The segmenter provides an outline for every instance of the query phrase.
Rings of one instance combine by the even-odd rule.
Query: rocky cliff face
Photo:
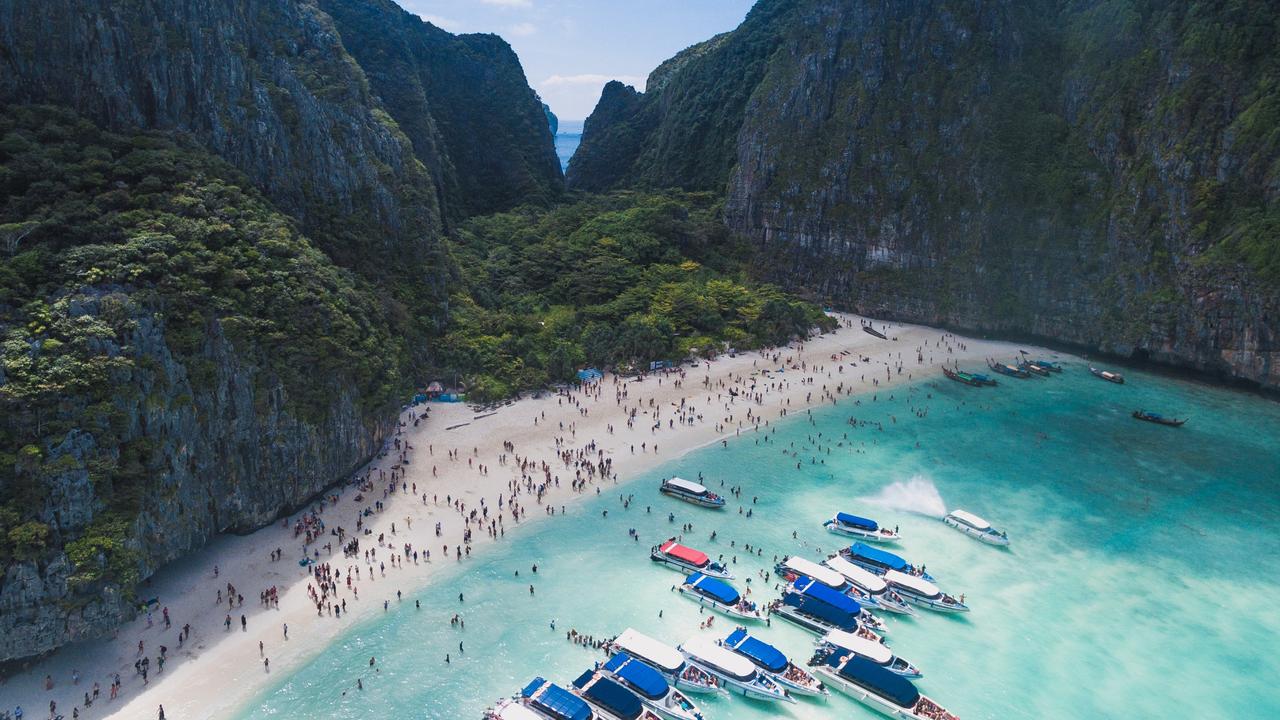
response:
[[[375,451],[391,425],[397,406],[430,360],[433,337],[444,320],[448,266],[440,234],[448,218],[556,196],[562,181],[544,114],[509,47],[491,35],[456,38],[379,1],[269,0],[223,3],[179,0],[0,2],[0,376],[0,662],[44,652],[67,642],[104,635],[135,607],[138,582],[219,532],[258,528],[343,478]]]
[[[412,141],[419,158],[432,170],[441,188],[446,216],[453,219],[505,209],[521,203],[546,203],[559,195],[564,185],[543,105],[528,84],[518,60],[508,44],[496,35],[452,35],[385,0],[319,0],[320,7],[333,17],[347,49],[366,72],[373,93]]]
[[[1138,2],[844,2],[764,0],[738,30],[667,70],[660,84],[621,109],[608,88],[568,173],[571,184],[586,187],[675,184],[724,189],[728,225],[755,240],[761,273],[871,314],[1013,335],[1039,337],[1280,387],[1280,243],[1276,239],[1280,108],[1275,47],[1278,12],[1265,2],[1226,8]],[[726,160],[704,156],[697,171],[679,170],[681,146],[698,147],[700,137],[669,144],[680,126],[700,127],[732,104],[703,97],[747,97],[733,118],[719,121],[733,147]],[[689,93],[719,73],[730,88]],[[756,73],[726,67],[731,47]],[[611,176],[590,170],[602,160],[627,171]],[[717,147],[727,137],[714,133],[705,143]]]

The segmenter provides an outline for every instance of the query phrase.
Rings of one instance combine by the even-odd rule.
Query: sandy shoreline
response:
[[[486,416],[462,404],[431,404],[430,418],[413,425],[414,408],[404,414],[401,440],[414,447],[402,481],[418,491],[382,495],[387,483],[377,478],[398,462],[396,450],[370,464],[375,488],[360,502],[351,486],[321,516],[328,529],[341,525],[352,538],[358,511],[382,499],[386,509],[364,519],[373,534],[361,536],[361,551],[374,548],[387,569],[373,577],[363,558],[344,558],[336,538],[325,535],[309,547],[346,576],[349,566],[362,567],[358,601],[340,581],[336,602],[347,601],[348,612],[318,616],[308,589],[311,573],[297,564],[304,544],[291,528],[300,515],[246,536],[220,536],[202,550],[159,572],[141,594],[158,597],[173,623],[167,630],[158,607],[149,628],[145,616],[121,627],[115,639],[67,647],[0,684],[0,712],[21,705],[30,719],[47,717],[50,699],[68,719],[77,705],[81,718],[155,718],[160,704],[170,719],[229,718],[281,677],[302,666],[353,624],[381,611],[382,601],[420,589],[436,571],[459,564],[452,554],[463,538],[464,515],[446,503],[446,494],[465,503],[467,513],[485,501],[493,512],[502,496],[505,532],[518,529],[510,514],[513,481],[521,481],[516,501],[526,514],[519,526],[546,517],[543,507],[595,495],[594,485],[614,483],[597,475],[578,493],[571,487],[578,468],[565,463],[561,452],[580,451],[592,441],[591,462],[608,457],[620,484],[685,453],[812,407],[905,381],[939,377],[938,366],[958,361],[967,369],[978,370],[987,356],[1010,361],[1024,345],[960,337],[932,328],[889,323],[886,341],[860,331],[858,316],[842,315],[843,328],[795,346],[725,358],[638,381],[606,376],[596,391],[521,400]],[[540,504],[526,488],[515,455],[539,467],[526,472],[538,484],[547,472],[561,481],[549,486]],[[387,557],[407,543],[419,551],[432,550],[432,562],[408,558],[394,568]],[[229,612],[215,597],[230,581],[245,602]],[[152,664],[148,686],[134,670],[140,639]],[[260,605],[259,592],[274,586],[280,591],[278,608]],[[491,539],[484,527],[472,521],[472,549]],[[123,680],[119,699],[108,701],[109,686],[114,672]],[[86,709],[81,700],[98,682],[100,698]],[[168,648],[166,669],[155,672],[160,645]],[[189,622],[192,637],[178,648],[178,631]],[[281,547],[284,559],[272,563],[269,552]],[[53,690],[43,689],[46,674],[55,680]],[[636,411],[632,428],[627,425],[627,410]],[[228,612],[234,620],[229,632],[223,624]],[[443,523],[441,537],[435,537],[435,522]],[[440,557],[441,545],[448,545],[450,557]],[[386,547],[376,541],[385,532]]]

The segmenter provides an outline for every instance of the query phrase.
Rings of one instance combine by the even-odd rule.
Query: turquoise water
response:
[[[779,426],[767,446],[750,436],[694,453],[621,489],[637,499],[623,511],[617,491],[581,504],[566,518],[537,523],[395,606],[390,614],[356,626],[322,655],[246,707],[243,718],[476,718],[485,706],[540,674],[565,685],[601,655],[565,641],[569,627],[603,638],[630,625],[675,644],[699,632],[697,606],[669,591],[680,576],[647,561],[648,546],[693,521],[688,544],[737,559],[738,584],[786,552],[817,559],[840,543],[819,526],[836,509],[860,511],[902,528],[901,555],[926,565],[946,591],[966,594],[973,611],[965,616],[888,617],[892,649],[925,671],[919,687],[963,718],[1199,718],[1280,717],[1280,609],[1280,406],[1251,396],[1135,372],[1124,387],[1095,380],[1078,364],[1050,380],[1003,382],[999,389],[977,390],[951,383],[922,383],[856,406],[850,400]],[[871,718],[873,713],[837,694],[825,702],[806,699],[786,707],[725,697],[704,702],[707,718]],[[745,504],[758,495],[754,516],[702,510],[657,495],[653,480],[671,472],[742,486]],[[904,508],[935,509],[940,504],[972,510],[1006,529],[1014,544],[1008,551],[981,545],[935,520]],[[796,658],[805,658],[812,636],[780,621],[757,632]],[[1128,416],[1137,406],[1192,418],[1181,430],[1141,423]],[[765,557],[747,559],[741,544],[764,547]],[[810,464],[819,431],[825,464]],[[466,630],[449,627],[453,612],[464,613]],[[721,616],[714,632],[722,638],[732,624]],[[884,425],[852,428],[850,416]],[[377,655],[382,671],[371,675],[366,661]],[[802,463],[780,451],[794,442]],[[757,600],[775,596],[771,589],[758,587]],[[845,446],[828,447],[846,433]]]

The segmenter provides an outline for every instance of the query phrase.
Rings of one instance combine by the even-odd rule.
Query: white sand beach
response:
[[[890,337],[884,341],[860,330],[860,317],[841,314],[842,328],[804,343],[765,352],[742,353],[637,379],[608,375],[590,389],[523,399],[494,410],[477,411],[462,403],[434,403],[405,410],[398,441],[411,447],[404,465],[395,446],[360,473],[371,476],[372,491],[346,485],[333,491],[340,499],[323,510],[324,533],[306,548],[293,529],[301,514],[246,536],[225,536],[158,573],[141,594],[159,599],[149,625],[145,615],[120,628],[116,638],[65,648],[0,683],[0,711],[22,705],[28,718],[47,718],[51,699],[64,717],[151,719],[163,704],[167,718],[189,720],[230,717],[277,679],[321,652],[353,623],[382,611],[382,604],[430,582],[433,571],[469,561],[454,556],[468,526],[465,515],[487,503],[488,519],[470,521],[472,550],[491,540],[488,523],[502,516],[500,541],[519,533],[519,525],[550,518],[547,511],[627,480],[697,447],[768,429],[766,425],[820,404],[852,402],[848,397],[924,377],[942,379],[938,366],[958,362],[969,370],[985,369],[984,358],[1012,359],[1024,345],[969,339],[926,327],[873,322]],[[327,600],[348,606],[338,619],[327,609],[319,614],[308,588],[318,584],[298,560],[315,552],[343,576]],[[360,555],[348,558],[329,530],[342,526],[351,540],[359,513],[380,500],[386,507],[363,520],[372,534],[360,534]],[[590,476],[573,462],[611,460],[610,477]],[[216,599],[230,582],[245,600],[230,610]],[[431,551],[431,559],[406,557],[393,565],[391,555],[403,555],[406,542],[417,552]],[[144,655],[152,659],[147,685],[135,670],[134,662]],[[260,592],[277,587],[278,607],[260,604]],[[109,686],[117,672],[122,682],[119,698],[109,700]],[[362,575],[351,581],[360,597],[347,588],[348,569],[359,566]],[[100,685],[99,698],[84,708],[83,695]],[[530,489],[544,482],[553,477],[540,501]],[[160,645],[167,647],[167,664],[157,672]],[[395,465],[397,492],[384,496]],[[178,632],[189,623],[191,636],[179,646]],[[635,487],[630,490],[643,497],[657,488]],[[513,502],[524,512],[518,523],[512,517]],[[366,563],[362,553],[376,548],[376,559]],[[582,491],[572,489],[576,473],[583,478]],[[446,501],[447,496],[466,505],[461,512]],[[172,624],[167,629],[160,608],[167,608]],[[269,555],[279,547],[283,555],[277,562]]]

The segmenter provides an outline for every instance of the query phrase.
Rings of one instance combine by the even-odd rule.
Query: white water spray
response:
[[[947,512],[946,506],[933,482],[922,475],[915,475],[909,480],[895,482],[885,487],[877,494],[863,499],[868,503],[891,509],[915,513],[936,518],[943,518]]]

